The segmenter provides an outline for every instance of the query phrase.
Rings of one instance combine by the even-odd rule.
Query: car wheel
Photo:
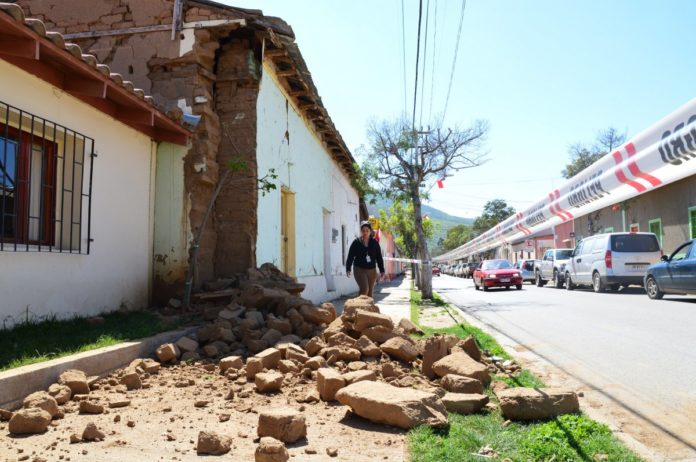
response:
[[[518,290],[522,290],[522,284],[518,284],[517,286],[516,284],[516,289]]]
[[[538,271],[536,274],[536,286],[539,287],[543,287],[545,283],[541,277],[540,273]]]
[[[510,286],[505,286],[505,289],[508,290],[510,289]]]
[[[558,289],[562,288],[563,286],[563,284],[559,276],[558,271],[554,271],[553,278],[554,287]]]
[[[565,286],[566,290],[574,290],[575,286],[573,283],[569,273],[566,273],[565,278]]]
[[[660,290],[656,280],[653,276],[649,276],[646,281],[645,287],[647,294],[650,299],[657,300],[662,299],[665,293]]]
[[[599,293],[603,292],[605,288],[603,284],[602,285],[601,277],[599,273],[595,271],[592,278],[594,292]]]

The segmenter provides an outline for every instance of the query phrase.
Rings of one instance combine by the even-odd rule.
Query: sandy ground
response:
[[[106,411],[98,416],[78,413],[78,403],[71,401],[64,405],[65,418],[54,420],[46,433],[24,437],[9,436],[6,422],[0,423],[0,461],[34,460],[40,457],[48,461],[186,461],[201,460],[195,449],[198,434],[202,429],[232,436],[234,446],[228,454],[220,456],[220,460],[253,461],[259,412],[266,408],[288,406],[302,411],[306,418],[308,431],[307,439],[287,446],[293,461],[374,461],[378,460],[399,461],[406,460],[404,434],[401,430],[371,423],[352,414],[348,407],[333,403],[302,404],[297,402],[316,386],[315,382],[292,377],[279,394],[257,394],[252,382],[230,380],[213,371],[206,371],[202,365],[184,365],[164,368],[144,381],[146,388],[132,391],[108,384],[113,375],[99,380],[99,389],[92,391],[89,397],[105,405]],[[105,441],[70,444],[70,434],[81,434],[88,422],[94,422],[106,435]],[[128,407],[109,409],[108,403],[130,399]],[[338,449],[338,457],[329,457],[325,451],[330,447]],[[230,388],[237,391],[233,399],[225,400]],[[209,401],[205,407],[196,407],[195,403],[202,400]],[[316,454],[305,453],[308,448],[316,449]],[[223,421],[226,414],[230,420]]]

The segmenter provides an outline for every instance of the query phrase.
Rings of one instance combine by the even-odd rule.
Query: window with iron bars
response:
[[[91,196],[94,152],[94,140],[64,126],[29,113],[0,101],[0,251],[26,251],[89,254],[91,243]]]

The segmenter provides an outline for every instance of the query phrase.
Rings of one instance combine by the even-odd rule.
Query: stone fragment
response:
[[[505,417],[512,420],[546,420],[564,414],[579,412],[579,402],[576,393],[569,390],[557,388],[533,388],[520,387],[516,388],[510,388],[497,392],[500,408]]]
[[[474,337],[469,335],[468,337],[460,341],[452,348],[452,352],[460,350],[466,353],[473,359],[478,362],[480,362],[482,358],[482,354]]]
[[[317,390],[319,391],[321,399],[325,401],[333,401],[338,391],[345,386],[345,380],[339,372],[331,368],[321,368],[317,370]]]
[[[257,391],[263,393],[275,392],[280,391],[283,381],[284,376],[280,373],[276,371],[271,371],[269,372],[256,374],[255,379],[255,383]]]
[[[292,333],[292,325],[289,319],[268,318],[266,322],[267,327],[271,329],[277,330],[279,332],[283,335],[288,335]]]
[[[175,344],[179,349],[182,353],[193,352],[197,350],[199,346],[198,342],[188,337],[184,336],[178,340]]]
[[[200,360],[200,355],[195,351],[187,351],[189,352],[185,352],[181,355],[180,360],[187,363],[194,362],[198,360]]]
[[[385,383],[360,381],[343,388],[336,394],[336,398],[340,403],[348,406],[358,415],[373,422],[409,429],[419,425],[426,425],[437,428],[448,426],[448,415],[445,406],[437,395],[409,388],[399,388]]]
[[[286,373],[292,373],[294,374],[299,373],[300,370],[296,363],[290,360],[281,360],[278,364],[278,369],[281,373],[285,374]]]
[[[326,309],[317,306],[309,305],[302,305],[299,310],[300,315],[304,318],[305,321],[314,324],[319,325],[324,324],[329,325],[335,318],[335,314]]]
[[[402,318],[399,322],[398,327],[402,328],[407,335],[416,334],[423,335],[424,333],[420,328],[407,318]]]
[[[156,355],[159,361],[163,363],[167,363],[175,361],[179,357],[181,353],[179,349],[175,344],[171,343],[167,343],[159,346],[156,350]]]
[[[214,432],[206,431],[199,431],[196,449],[198,454],[221,455],[228,453],[230,451],[232,440],[228,437]]]
[[[307,352],[309,356],[314,356],[318,354],[321,350],[327,346],[323,339],[317,336],[310,339],[307,343],[304,348],[306,352]]]
[[[347,300],[344,304],[343,312],[343,316],[347,317],[352,318],[358,309],[366,311],[371,312],[379,313],[379,309],[374,303],[374,299],[365,295],[364,295]]]
[[[72,396],[72,392],[70,388],[66,385],[61,385],[56,383],[49,386],[48,390],[48,394],[54,397],[58,405],[64,404],[70,400]]]
[[[321,356],[315,356],[307,360],[304,364],[304,366],[309,368],[313,370],[316,370],[322,367],[326,367],[327,363],[325,358]]]
[[[89,422],[84,429],[81,437],[82,441],[101,441],[105,439],[105,434],[97,428],[96,424],[92,422]]]
[[[86,401],[80,401],[79,408],[79,413],[92,414],[102,414],[104,411],[104,406],[98,403],[90,401],[84,400]]]
[[[8,429],[10,433],[18,435],[23,434],[36,434],[45,432],[52,419],[50,414],[45,410],[38,408],[30,408],[26,409],[21,409],[15,412],[9,420]]]
[[[12,418],[13,414],[14,413],[10,411],[5,409],[0,408],[0,421],[8,421]]]
[[[82,371],[73,369],[69,369],[60,374],[58,381],[59,384],[68,386],[71,390],[73,395],[76,394],[88,394],[90,390],[87,380],[87,375]]]
[[[263,363],[261,358],[253,357],[248,358],[246,365],[246,375],[247,379],[253,379],[257,373],[261,372],[264,368]]]
[[[353,361],[348,364],[348,369],[351,371],[356,371],[363,370],[367,368],[367,363],[366,363],[362,361]]]
[[[23,401],[23,406],[25,409],[34,408],[42,409],[50,414],[52,419],[61,414],[58,404],[55,398],[46,392],[40,391],[39,392],[35,392],[27,396]]]
[[[264,334],[261,338],[261,340],[265,341],[267,344],[272,345],[276,344],[282,337],[283,334],[280,331],[270,328]]]
[[[307,430],[305,417],[300,412],[288,407],[280,407],[260,411],[257,432],[259,437],[272,437],[285,443],[292,443],[302,438],[306,438]]]
[[[354,330],[361,332],[368,328],[376,326],[383,326],[390,330],[394,329],[393,321],[389,315],[367,311],[359,309],[355,312]]]
[[[394,331],[383,326],[379,325],[372,327],[368,328],[362,331],[362,335],[366,337],[377,344],[381,344],[398,335]]]
[[[430,379],[433,379],[436,375],[432,368],[434,363],[448,355],[448,346],[445,337],[439,334],[436,334],[425,339],[423,352],[423,356],[421,368],[423,374]]]
[[[343,332],[341,332],[334,335],[328,339],[327,343],[329,347],[342,347],[356,349],[357,347],[357,341]]]
[[[418,356],[418,351],[414,345],[401,337],[393,337],[385,342],[380,346],[381,350],[393,358],[408,362],[412,362],[416,360]]]
[[[346,385],[349,385],[356,382],[361,381],[376,381],[377,375],[375,371],[369,370],[356,370],[358,371],[353,371],[343,374],[342,376],[345,381]]]
[[[338,455],[338,448],[332,447],[328,447],[327,449],[326,447],[326,452],[329,457],[337,457]]]
[[[122,384],[126,386],[128,390],[138,389],[142,388],[142,383],[139,375],[136,370],[137,369],[131,368],[125,369],[120,381]]]
[[[213,358],[219,355],[220,352],[216,346],[210,344],[203,347],[203,351],[208,358]]]
[[[479,380],[468,377],[451,374],[448,374],[440,379],[440,385],[449,392],[456,393],[473,393],[482,394],[484,390],[483,384]]]
[[[244,366],[241,356],[229,356],[224,358],[219,361],[219,366],[222,373],[224,373],[229,369],[239,370]]]
[[[448,374],[452,374],[464,376],[477,379],[487,386],[491,379],[489,372],[486,366],[473,360],[468,354],[462,353],[455,353],[444,357],[433,364],[433,370],[438,376],[443,377]]]
[[[363,335],[357,341],[357,348],[363,355],[368,357],[377,356],[381,356],[382,350],[374,342],[367,337]]]
[[[441,399],[448,412],[455,412],[464,415],[472,414],[478,412],[489,402],[489,398],[487,395],[474,393],[470,394],[454,393],[448,392]]]
[[[286,447],[281,441],[271,437],[262,437],[260,440],[255,452],[255,462],[284,462],[288,461],[290,456]]]
[[[360,360],[361,354],[359,350],[340,346],[330,347],[324,349],[323,352],[324,356],[328,359],[333,357],[337,360],[348,361],[355,361]]]
[[[122,399],[118,400],[114,400],[109,402],[108,407],[113,409],[118,408],[126,407],[130,405],[131,401],[127,399]]]
[[[261,359],[264,368],[271,369],[277,368],[278,363],[281,358],[281,354],[279,350],[275,348],[268,348],[258,353],[253,357]]]
[[[286,359],[298,362],[304,364],[309,358],[309,357],[304,350],[298,351],[297,347],[294,345],[297,348],[288,348],[286,354]]]

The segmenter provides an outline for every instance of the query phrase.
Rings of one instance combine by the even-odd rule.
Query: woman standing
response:
[[[346,263],[346,273],[349,278],[351,275],[351,269],[354,265],[354,276],[360,290],[360,295],[366,295],[373,298],[373,289],[377,279],[376,267],[378,265],[381,277],[383,276],[385,271],[380,246],[378,241],[372,237],[372,229],[369,221],[363,221],[360,228],[361,236],[355,239],[350,247]]]

